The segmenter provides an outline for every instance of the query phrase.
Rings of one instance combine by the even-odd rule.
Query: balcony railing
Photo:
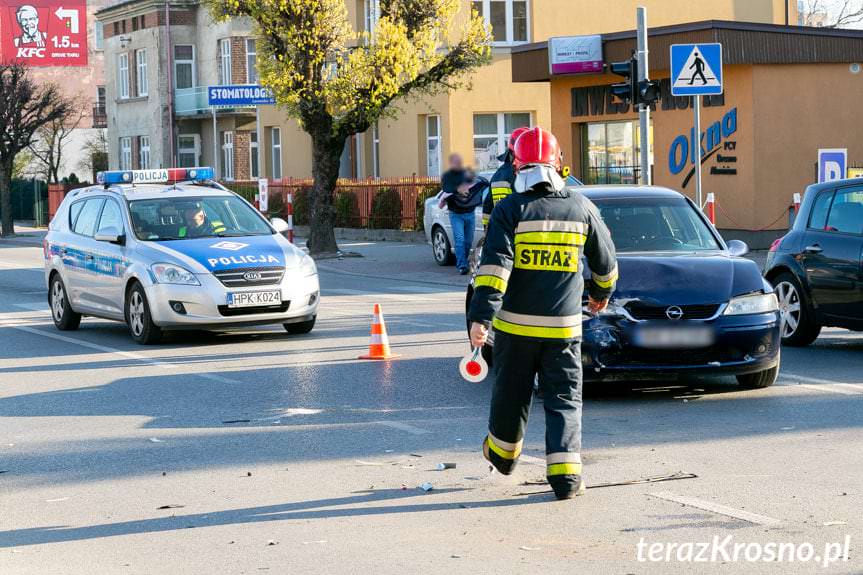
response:
[[[175,115],[180,116],[191,116],[211,113],[211,108],[208,104],[208,88],[204,86],[174,90],[174,107]],[[224,108],[220,107],[216,110],[220,113],[228,112],[243,113],[254,112],[254,107],[246,107]]]
[[[107,128],[107,116],[106,109],[104,105],[98,105],[93,107],[92,112],[92,128]]]

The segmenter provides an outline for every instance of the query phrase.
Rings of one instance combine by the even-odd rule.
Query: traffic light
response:
[[[623,77],[625,81],[611,85],[611,91],[614,96],[627,103],[631,103],[635,106],[641,104],[650,105],[660,99],[660,85],[658,81],[647,80],[639,82],[638,61],[634,55],[630,60],[610,63],[610,71],[614,74]]]
[[[610,69],[611,73],[622,77],[626,80],[620,83],[611,84],[611,91],[614,96],[627,103],[631,102],[635,104],[639,95],[638,82],[637,80],[638,76],[637,59],[633,56],[630,60],[610,63]]]

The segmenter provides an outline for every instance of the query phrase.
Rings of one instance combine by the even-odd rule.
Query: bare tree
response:
[[[849,26],[863,21],[863,0],[804,0],[800,13],[802,25],[830,28],[840,28]]]
[[[0,219],[0,236],[8,236],[14,233],[11,202],[11,182],[17,156],[31,145],[38,130],[44,126],[68,115],[70,107],[68,99],[63,96],[55,84],[36,84],[29,75],[27,68],[18,64],[0,65],[0,211],[3,215]]]
[[[60,183],[59,173],[63,166],[63,153],[65,148],[74,132],[81,124],[86,115],[86,109],[85,102],[80,99],[70,99],[68,113],[63,117],[52,120],[38,129],[34,140],[30,145],[29,149],[33,156],[37,175],[50,183]]]
[[[97,172],[108,170],[108,152],[107,131],[104,129],[99,129],[84,142],[84,154],[79,164],[79,169],[86,173],[91,175],[90,181],[95,182]]]

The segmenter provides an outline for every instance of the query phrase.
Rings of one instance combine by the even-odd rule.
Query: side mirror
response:
[[[289,230],[289,226],[287,222],[281,218],[275,217],[270,220],[272,225],[276,232],[281,234]]]
[[[94,235],[94,239],[98,241],[121,245],[125,243],[125,235],[115,227],[111,226],[112,227],[107,227],[100,230]]]
[[[741,257],[746,255],[749,251],[749,246],[745,242],[738,240],[730,240],[727,244],[728,250],[731,255],[737,257]]]

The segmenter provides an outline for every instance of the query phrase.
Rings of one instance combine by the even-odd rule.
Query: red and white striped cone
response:
[[[293,211],[293,206],[292,193],[287,193],[287,198],[288,237],[289,242],[294,243]]]
[[[391,352],[383,316],[380,304],[374,304],[374,314],[372,322],[369,349],[369,353],[365,355],[359,356],[359,359],[382,360],[390,359],[399,357],[399,355],[393,354]]]

